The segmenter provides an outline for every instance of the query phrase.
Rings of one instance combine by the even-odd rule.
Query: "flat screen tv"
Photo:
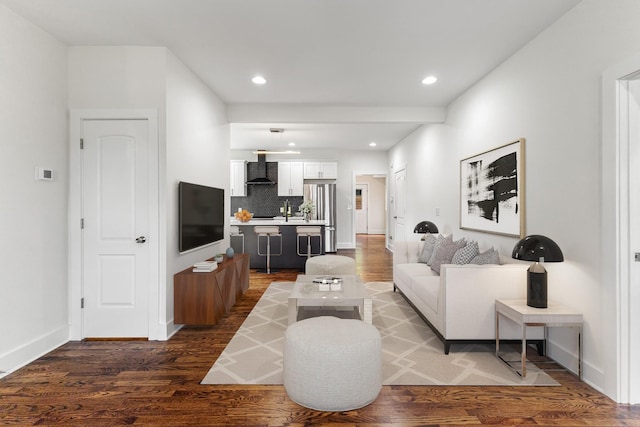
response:
[[[219,241],[224,238],[224,191],[223,189],[183,182],[179,182],[179,252],[183,252]]]

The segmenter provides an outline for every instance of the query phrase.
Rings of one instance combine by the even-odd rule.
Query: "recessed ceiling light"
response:
[[[252,77],[252,81],[254,84],[261,85],[266,83],[266,79],[263,77],[259,75]]]
[[[437,77],[433,76],[427,76],[422,80],[422,84],[428,85],[433,84],[438,80]]]
[[[296,145],[295,142],[289,142],[288,145],[292,147]]]
[[[369,145],[371,147],[375,147],[377,145],[376,142],[370,142]]]

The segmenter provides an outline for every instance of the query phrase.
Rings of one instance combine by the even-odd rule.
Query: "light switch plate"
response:
[[[53,171],[50,169],[36,167],[35,172],[35,179],[38,180],[51,181],[53,178]]]

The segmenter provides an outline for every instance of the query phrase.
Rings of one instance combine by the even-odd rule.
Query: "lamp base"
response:
[[[527,305],[531,307],[540,308],[547,308],[547,273],[543,266],[540,263],[536,262],[528,269],[527,282]]]

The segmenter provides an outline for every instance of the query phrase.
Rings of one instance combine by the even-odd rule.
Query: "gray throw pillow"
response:
[[[433,252],[434,247],[436,240],[437,240],[435,236],[431,234],[427,234],[425,237],[423,249],[419,255],[418,262],[423,263],[427,263],[431,257]]]
[[[454,255],[451,261],[454,264],[462,265],[470,263],[473,258],[479,255],[479,249],[477,241],[471,241],[464,247],[459,249]]]
[[[454,242],[452,239],[444,242],[437,248],[434,259],[431,265],[431,269],[438,274],[440,274],[441,266],[443,264],[451,264],[453,255],[462,247],[466,246],[466,241],[463,239]]]
[[[431,266],[433,261],[435,257],[436,252],[439,246],[448,239],[452,242],[452,237],[451,235],[446,238],[442,235],[438,235],[435,242],[431,257],[430,257],[428,263],[427,261],[427,265]]]
[[[481,265],[490,264],[500,264],[499,253],[492,248],[478,255],[471,260],[470,264],[477,264]]]

